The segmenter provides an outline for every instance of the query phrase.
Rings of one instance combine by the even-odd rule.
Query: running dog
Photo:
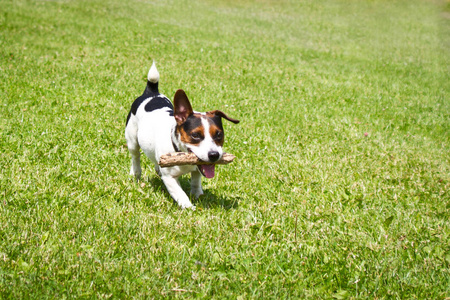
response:
[[[141,175],[140,156],[140,149],[142,149],[145,155],[154,163],[156,171],[160,176],[172,198],[176,201],[181,208],[195,208],[188,197],[179,184],[178,177],[187,173],[191,173],[191,194],[196,198],[203,194],[201,183],[201,177],[213,178],[215,174],[215,165],[189,165],[160,168],[158,163],[162,154],[177,152],[192,152],[201,160],[207,162],[216,162],[222,157],[223,153],[222,147],[224,143],[224,132],[222,124],[222,118],[237,124],[239,120],[228,117],[223,111],[217,110],[202,113],[193,111],[192,107],[185,92],[180,89],[175,92],[173,105],[167,97],[159,93],[158,87],[159,75],[154,62],[149,71],[147,85],[143,94],[134,101],[127,118],[125,133],[128,149],[132,158],[130,174],[139,180]]]

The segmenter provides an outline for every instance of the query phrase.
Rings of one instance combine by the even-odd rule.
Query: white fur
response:
[[[160,79],[159,72],[157,70],[154,60],[152,64],[152,65],[148,73],[148,81],[155,83],[159,82],[159,77]]]

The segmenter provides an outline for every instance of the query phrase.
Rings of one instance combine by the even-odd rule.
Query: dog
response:
[[[126,122],[125,135],[127,146],[132,158],[130,174],[139,180],[141,175],[140,156],[140,149],[154,163],[156,171],[161,178],[168,192],[181,208],[190,208],[195,209],[189,198],[180,186],[178,178],[183,174],[191,173],[191,194],[196,198],[200,197],[203,193],[201,182],[202,175],[208,178],[213,178],[215,174],[215,165],[189,165],[160,168],[158,163],[162,154],[178,152],[192,152],[201,160],[205,162],[216,162],[223,156],[224,132],[221,119],[225,119],[236,124],[240,121],[229,117],[224,112],[217,110],[202,113],[194,112],[186,94],[182,89],[176,91],[173,103],[165,96],[158,92],[159,74],[154,61],[148,73],[147,84],[143,94],[132,103]]]

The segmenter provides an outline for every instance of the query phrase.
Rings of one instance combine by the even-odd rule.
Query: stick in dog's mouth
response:
[[[196,165],[204,177],[209,178],[213,178],[215,175],[215,164],[229,164],[234,160],[235,156],[231,154],[227,153],[223,153],[222,158],[214,163],[210,163],[202,161],[193,153],[178,152],[176,153],[172,153],[166,154],[161,156],[159,164],[162,168],[167,167],[178,165]]]

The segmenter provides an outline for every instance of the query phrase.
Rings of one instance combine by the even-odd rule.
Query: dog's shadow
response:
[[[218,196],[208,190],[204,190],[204,194],[197,199],[190,195],[190,199],[197,208],[206,209],[221,208],[227,210],[232,209],[236,209],[239,205],[239,200],[236,198],[230,198],[226,197]],[[165,186],[160,177],[156,176],[149,176],[146,181],[150,184],[148,188],[152,188],[156,192],[163,192],[169,201],[171,201],[176,205],[178,204],[175,202],[167,191]],[[190,176],[182,176],[179,180],[181,186],[185,192],[189,195],[190,187]]]

